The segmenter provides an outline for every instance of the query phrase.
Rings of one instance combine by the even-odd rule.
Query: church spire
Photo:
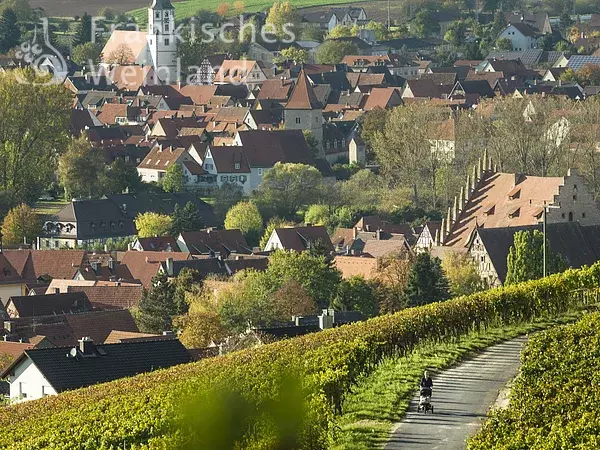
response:
[[[297,109],[308,110],[323,109],[317,98],[313,88],[308,79],[303,69],[301,69],[295,86],[285,108],[288,109]]]

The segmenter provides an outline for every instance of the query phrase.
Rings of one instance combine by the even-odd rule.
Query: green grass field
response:
[[[232,8],[233,2],[221,0],[187,0],[185,1],[172,2],[176,12],[176,19],[180,20],[194,16],[200,9],[214,11],[221,3],[228,3]],[[297,8],[353,3],[362,0],[292,0],[291,3]],[[253,12],[266,10],[272,6],[273,0],[249,0],[244,2],[246,12]],[[135,18],[137,24],[145,24],[147,21],[147,7],[143,7],[128,12],[127,14]]]

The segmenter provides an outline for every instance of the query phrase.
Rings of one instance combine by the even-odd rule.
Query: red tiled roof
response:
[[[240,146],[223,146],[219,147],[215,146],[211,146],[211,153],[216,169],[218,173],[250,173],[250,168],[244,152],[244,148]],[[236,168],[236,163],[239,164],[239,168]]]
[[[99,309],[130,309],[138,306],[142,296],[143,287],[140,285],[133,286],[130,285],[126,286],[72,286],[68,288],[68,292],[84,292],[87,296],[93,307]]]
[[[292,81],[288,79],[270,79],[264,81],[257,96],[257,100],[263,100],[267,99],[276,100],[284,102],[287,100],[293,85]]]
[[[84,261],[85,254],[85,250],[4,250],[3,254],[24,279],[29,281],[33,281],[43,276],[47,276],[51,278],[67,279],[71,279],[75,274]]]
[[[176,260],[186,260],[190,259],[190,253],[186,252],[177,252],[131,251],[127,251],[120,262],[128,267],[134,279],[140,280],[145,288],[150,288],[152,277],[156,275],[160,266],[160,263],[166,261],[167,257]]]

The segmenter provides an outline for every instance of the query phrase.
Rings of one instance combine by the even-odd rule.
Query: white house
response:
[[[264,168],[257,168],[251,169],[241,146],[209,146],[206,151],[202,167],[205,173],[204,180],[208,183],[212,181],[219,187],[227,183],[237,184],[242,187],[244,194],[248,194],[258,187],[264,173]]]
[[[497,38],[505,38],[511,41],[512,45],[512,50],[517,51],[523,51],[529,49],[537,48],[539,34],[529,25],[522,23],[515,23],[513,24],[509,24],[500,34]]]

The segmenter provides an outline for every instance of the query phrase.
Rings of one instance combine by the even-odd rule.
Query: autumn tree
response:
[[[90,42],[86,42],[79,45],[73,48],[72,53],[72,57],[73,61],[80,65],[84,65],[89,68],[99,63],[102,49],[97,43]]]
[[[67,199],[81,197],[95,198],[104,195],[103,187],[105,183],[104,175],[105,165],[103,152],[96,148],[92,147],[91,143],[83,136],[78,139],[73,139],[69,144],[65,153],[60,156],[59,160],[58,173],[60,182],[63,188]]]
[[[245,9],[245,5],[244,1],[240,0],[236,0],[233,4],[233,8],[236,14],[243,14],[243,13]]]
[[[485,289],[486,287],[477,270],[476,264],[470,256],[456,252],[449,252],[443,262],[442,266],[444,273],[448,279],[452,296],[468,295]]]
[[[290,47],[280,51],[278,56],[274,58],[274,62],[279,63],[283,63],[289,61],[293,62],[295,64],[303,64],[308,62],[309,56],[306,50],[294,47]]]
[[[122,65],[129,65],[135,63],[135,56],[130,46],[125,43],[121,43],[111,52],[104,58],[104,62],[111,64]]]
[[[282,321],[290,320],[294,316],[304,316],[317,314],[317,306],[315,300],[308,294],[303,286],[296,280],[291,279],[286,281],[273,293],[272,300],[275,317]]]
[[[353,32],[352,27],[344,25],[337,25],[330,31],[328,35],[328,39],[333,39],[345,37],[350,37],[354,36]]]
[[[263,219],[255,203],[248,201],[241,201],[232,207],[227,213],[224,224],[226,229],[239,229],[250,245],[255,245],[259,241],[263,228]]]
[[[2,223],[1,231],[2,235],[2,243],[7,244],[20,244],[24,242],[31,243],[35,242],[36,237],[40,234],[41,228],[39,217],[27,204],[20,204],[9,211]]]
[[[289,1],[283,1],[275,0],[272,7],[271,7],[267,16],[265,24],[269,26],[270,30],[276,35],[278,39],[294,39],[293,29],[298,20],[296,12],[291,2]]]
[[[396,312],[406,307],[406,301],[405,292],[408,282],[413,262],[412,258],[399,255],[390,255],[380,259],[378,263],[378,267],[373,278],[379,282],[381,291],[379,308],[381,313],[391,313]]]
[[[172,220],[170,216],[153,212],[145,212],[147,213],[139,214],[135,219],[135,224],[138,236],[143,238],[146,237],[165,236],[170,234],[172,226]]]
[[[218,5],[216,9],[217,14],[222,18],[223,18],[228,14],[230,7],[228,3],[222,3]]]

